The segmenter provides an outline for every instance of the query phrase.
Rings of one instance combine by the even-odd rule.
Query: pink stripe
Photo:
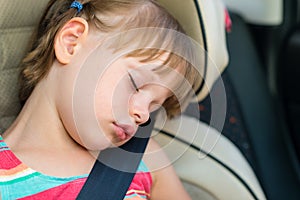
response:
[[[9,150],[5,151],[0,152],[0,168],[3,169],[10,169],[15,167],[21,164],[21,161]]]

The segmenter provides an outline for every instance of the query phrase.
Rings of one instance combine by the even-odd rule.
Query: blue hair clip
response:
[[[83,10],[83,5],[79,2],[75,0],[76,1],[73,1],[70,7],[71,8],[76,8],[77,9],[77,13],[81,12],[82,8]]]

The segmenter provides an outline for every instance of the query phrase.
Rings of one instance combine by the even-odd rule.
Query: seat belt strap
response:
[[[148,126],[144,127],[140,127],[134,137],[129,141],[120,147],[118,148],[111,148],[101,151],[101,152],[93,167],[91,172],[77,198],[77,200],[91,200],[95,199],[108,200],[123,200],[126,193],[131,183],[143,156],[143,154],[147,145],[153,128],[154,122],[152,121]]]

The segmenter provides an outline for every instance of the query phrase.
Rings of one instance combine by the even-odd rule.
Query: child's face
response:
[[[122,145],[134,135],[138,127],[149,119],[150,113],[162,105],[167,98],[176,93],[176,89],[182,82],[182,77],[180,70],[164,70],[157,73],[157,68],[165,63],[171,54],[165,52],[171,52],[184,58],[187,56],[181,51],[169,44],[176,40],[180,41],[184,39],[178,32],[167,29],[144,28],[112,33],[108,35],[92,28],[88,29],[88,23],[81,18],[73,18],[58,34],[55,41],[55,54],[58,61],[51,69],[49,81],[55,85],[55,99],[58,113],[64,127],[72,138],[80,144],[90,150],[102,150],[108,147]],[[154,54],[159,52],[150,50],[160,50],[163,55],[151,57],[156,59],[146,63],[138,62],[143,58],[124,57],[130,53],[136,55]],[[165,41],[164,35],[173,38],[169,41]],[[179,91],[186,90],[184,85]],[[190,91],[190,87],[185,91]],[[157,38],[158,34],[162,36]],[[176,63],[180,65],[175,59]]]
[[[160,77],[152,69],[162,64],[161,60],[152,61],[151,63],[141,63],[138,58],[129,58],[123,57],[114,62],[113,64],[108,67],[99,81],[95,96],[95,108],[96,114],[99,124],[105,135],[111,143],[110,145],[114,145],[118,146],[129,140],[135,133],[139,125],[144,123],[150,118],[150,113],[158,109],[168,97],[172,94],[171,89],[162,82]]]
[[[165,100],[173,94],[175,78],[179,73],[175,70],[167,75],[159,75],[154,69],[162,66],[165,59],[163,56],[156,60],[145,63],[139,62],[140,58],[126,57],[119,58],[103,70],[97,81],[93,96],[93,103],[94,103],[92,119],[82,118],[76,121],[82,131],[78,132],[81,142],[87,149],[98,150],[114,146],[119,146],[123,144],[133,137],[139,126],[144,123],[149,119],[150,113],[158,109],[163,104]],[[81,114],[86,111],[82,106],[77,116],[87,116]],[[94,120],[97,124],[98,132],[94,126],[89,123]]]

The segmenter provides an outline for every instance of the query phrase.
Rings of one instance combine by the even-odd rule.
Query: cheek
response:
[[[103,77],[98,83],[97,88],[95,94],[95,98],[94,102],[95,112],[97,116],[99,121],[106,118],[114,121],[124,117],[128,116],[128,104],[131,96],[133,92],[132,87],[129,85],[127,76],[123,74],[124,75],[120,75],[113,77],[107,78],[107,76]]]

